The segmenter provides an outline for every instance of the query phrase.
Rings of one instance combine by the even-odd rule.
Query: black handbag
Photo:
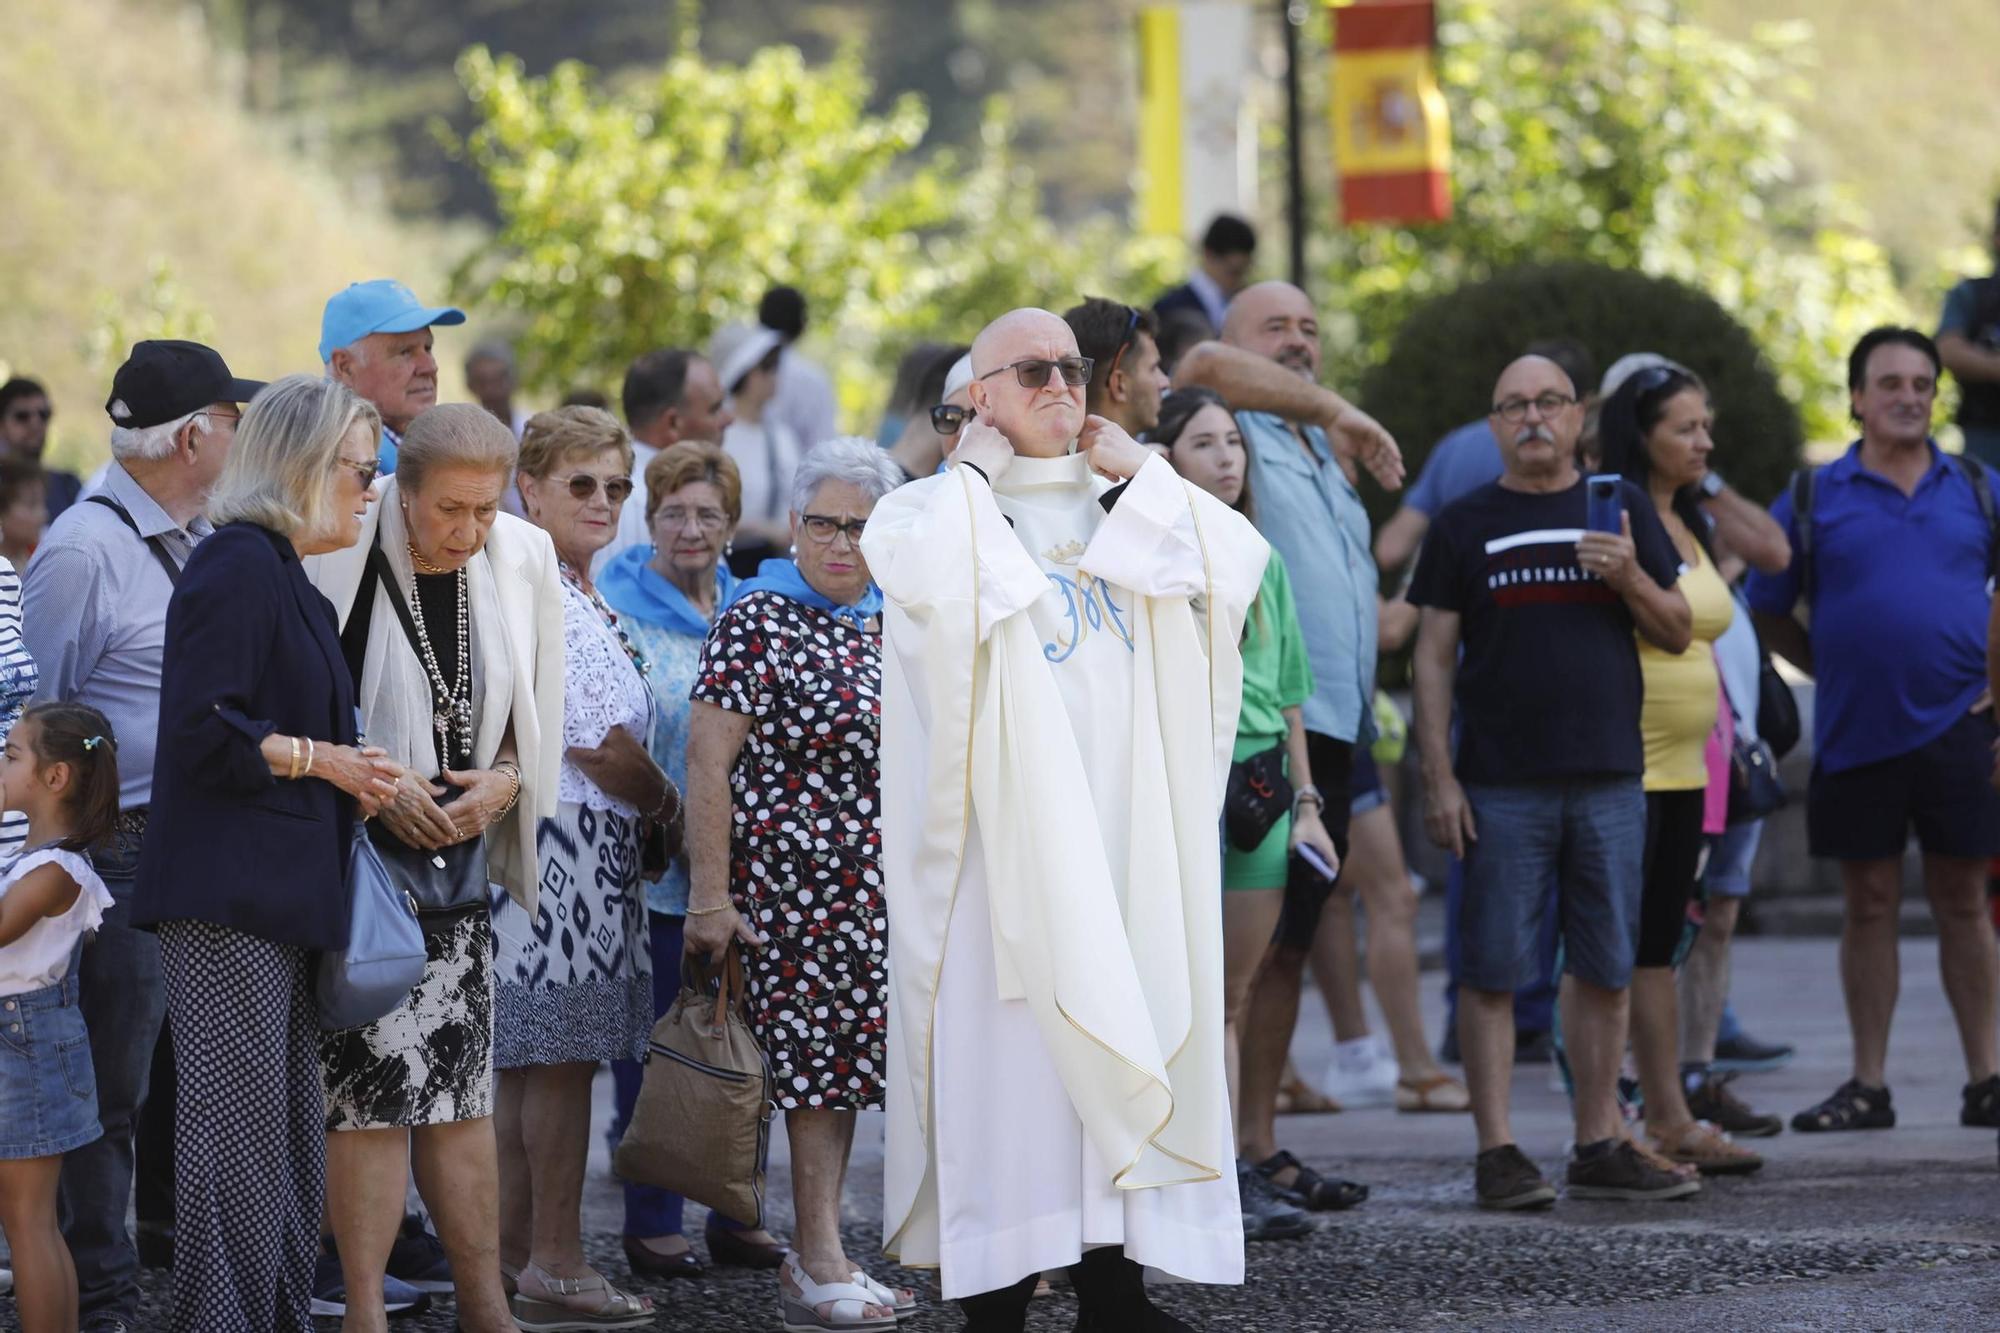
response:
[[[455,914],[487,904],[488,878],[483,836],[475,836],[462,842],[433,850],[412,847],[396,836],[378,819],[368,821],[369,838],[393,881],[409,895],[420,915]],[[436,801],[444,810],[463,793],[463,789],[444,784],[449,790]]]
[[[1762,650],[1760,641],[1761,664],[1758,685],[1758,733],[1767,744],[1773,760],[1782,759],[1796,747],[1802,736],[1802,724],[1797,701],[1791,689],[1777,670],[1769,653]]]
[[[1738,735],[1734,742],[1730,762],[1730,782],[1727,821],[1732,825],[1763,819],[1787,804],[1788,794],[1779,774],[1777,758],[1770,744],[1761,738],[1752,739]]]
[[[1289,813],[1294,799],[1294,788],[1285,771],[1285,749],[1281,744],[1233,763],[1230,770],[1224,801],[1224,826],[1229,842],[1241,851],[1250,852],[1260,846],[1278,821]]]

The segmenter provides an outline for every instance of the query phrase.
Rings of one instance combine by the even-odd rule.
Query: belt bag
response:
[[[1256,851],[1278,821],[1289,813],[1294,797],[1294,789],[1285,771],[1285,748],[1281,744],[1231,765],[1224,801],[1224,823],[1229,842],[1242,852]]]
[[[434,850],[413,847],[402,841],[377,819],[368,822],[369,837],[389,877],[413,902],[417,911],[424,914],[461,912],[488,903],[488,880],[483,837],[476,836],[463,842]],[[446,784],[449,790],[437,801],[441,808],[448,808],[465,790]]]
[[[320,954],[316,979],[316,996],[320,1027],[332,1031],[373,1023],[402,1005],[422,977],[428,956],[415,904],[394,881],[360,822],[356,821],[346,873],[351,908],[347,949]]]

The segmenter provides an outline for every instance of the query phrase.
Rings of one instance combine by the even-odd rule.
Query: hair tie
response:
[[[99,735],[93,735],[84,739],[82,743],[84,747],[87,751],[94,751],[98,745],[106,740],[106,737]]]

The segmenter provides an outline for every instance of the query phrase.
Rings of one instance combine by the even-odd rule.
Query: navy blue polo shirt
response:
[[[1813,501],[1814,598],[1810,609],[1810,642],[1816,671],[1815,726],[1816,763],[1825,772],[1837,772],[1908,753],[1937,738],[1962,717],[1985,686],[1990,531],[1971,485],[1957,463],[1930,444],[1931,465],[1912,495],[1860,464],[1858,441],[1841,459],[1819,470]],[[1788,488],[1769,511],[1793,541],[1794,561],[1781,575],[1752,574],[1746,592],[1753,611],[1789,615],[1801,592],[1798,528]],[[1988,469],[1989,483],[2000,496],[2000,477]]]

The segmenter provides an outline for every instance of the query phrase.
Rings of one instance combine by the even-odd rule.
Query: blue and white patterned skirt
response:
[[[641,1057],[654,1020],[649,927],[639,871],[638,822],[615,812],[566,802],[537,828],[540,892],[533,920],[503,891],[494,898],[492,915],[496,950],[495,1067],[506,1068]]]

